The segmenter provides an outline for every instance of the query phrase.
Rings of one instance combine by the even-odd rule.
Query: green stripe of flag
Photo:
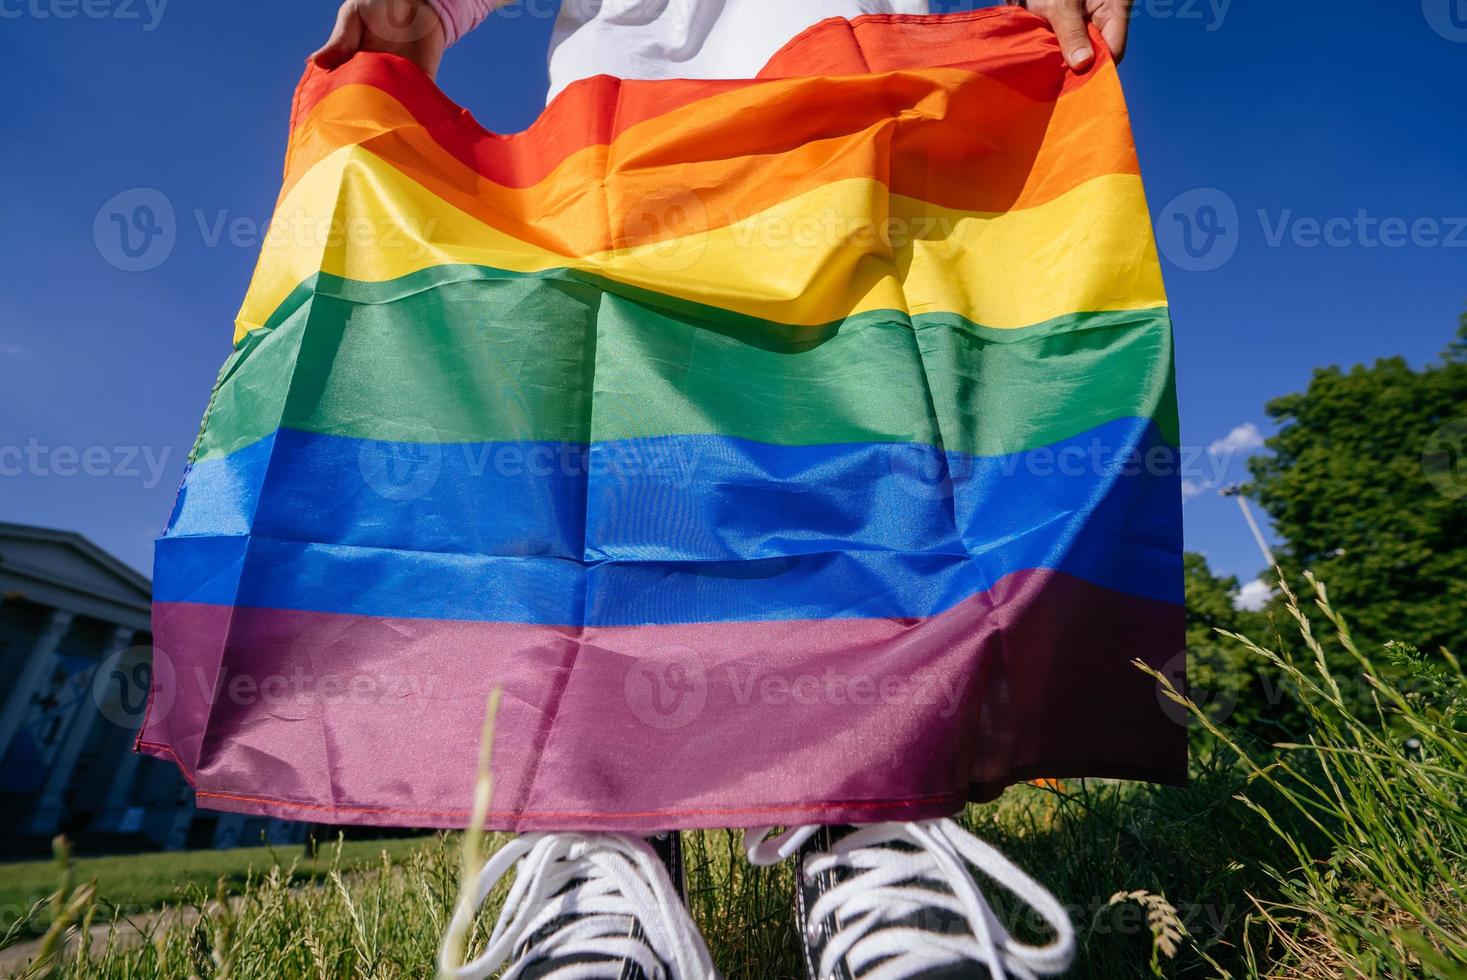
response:
[[[1171,443],[1177,440],[1170,327],[1166,309],[1079,314],[1016,330],[983,328],[953,314],[874,311],[821,327],[791,327],[682,302],[562,271],[528,276],[475,267],[440,267],[386,283],[362,283],[324,275],[298,289],[267,326],[244,339],[222,371],[194,456],[198,459],[227,454],[282,427],[371,439],[425,442],[534,440],[584,442],[662,435],[714,433],[785,445],[912,441],[980,455],[998,455],[1055,442],[1120,417],[1151,417]]]

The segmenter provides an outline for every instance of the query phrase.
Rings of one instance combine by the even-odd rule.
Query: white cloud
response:
[[[1213,456],[1228,456],[1238,453],[1247,453],[1262,448],[1264,444],[1264,436],[1254,423],[1250,422],[1234,427],[1224,438],[1214,441],[1208,449]]]
[[[1253,612],[1261,611],[1267,604],[1274,592],[1262,579],[1256,579],[1243,585],[1233,597],[1233,605],[1235,609]]]
[[[1182,496],[1184,501],[1194,499],[1204,494],[1211,486],[1191,480],[1183,480],[1181,487]]]

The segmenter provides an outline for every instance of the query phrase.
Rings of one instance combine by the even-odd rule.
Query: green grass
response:
[[[288,846],[169,852],[84,858],[74,861],[74,876],[81,881],[96,880],[96,897],[108,910],[130,915],[143,913],[178,899],[181,888],[194,885],[213,889],[221,880],[231,892],[244,886],[252,872],[257,876],[304,854],[300,845]],[[0,864],[0,934],[57,890],[58,873],[55,859]],[[383,850],[398,856],[423,845],[422,837],[397,840],[348,842],[341,847],[340,866],[349,869],[375,863]],[[333,854],[319,853],[314,860],[303,860],[296,870],[297,881],[326,875],[334,858]]]
[[[1072,976],[1112,980],[1164,977],[1364,978],[1467,978],[1467,678],[1449,654],[1424,655],[1401,647],[1361,652],[1318,592],[1320,610],[1339,630],[1327,646],[1316,639],[1296,600],[1292,605],[1298,639],[1265,647],[1238,637],[1259,668],[1290,680],[1286,688],[1306,723],[1294,742],[1260,745],[1177,699],[1199,724],[1192,785],[1183,789],[1084,781],[1053,788],[1018,787],[994,804],[968,809],[963,820],[1070,903],[1082,953]],[[318,868],[326,877],[302,885],[300,867],[277,866],[245,876],[231,902],[196,878],[176,899],[204,914],[151,927],[143,941],[115,942],[101,953],[63,952],[67,934],[105,916],[105,879],[91,892],[84,862],[67,874],[53,904],[30,921],[49,926],[47,956],[30,976],[267,980],[428,977],[461,880],[459,840],[444,834],[352,867],[370,845],[347,845]],[[735,832],[703,832],[687,835],[692,908],[726,977],[764,980],[802,977],[792,922],[790,869],[748,867]],[[1040,939],[1036,924],[995,888],[995,906],[1021,937]],[[481,948],[502,883],[469,943]]]

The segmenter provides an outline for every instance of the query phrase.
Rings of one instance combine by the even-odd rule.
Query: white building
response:
[[[78,534],[0,522],[0,675],[8,682],[0,688],[0,840],[10,853],[44,852],[52,836],[63,832],[85,849],[216,847],[257,844],[263,835],[275,844],[303,841],[307,825],[196,810],[192,792],[173,765],[133,753],[132,744],[143,716],[151,670],[150,581]]]

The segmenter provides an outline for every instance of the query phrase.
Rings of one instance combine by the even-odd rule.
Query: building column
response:
[[[267,841],[273,845],[302,844],[306,840],[309,824],[278,818],[270,818],[267,823],[265,832]]]
[[[187,847],[190,827],[197,813],[192,791],[188,791],[177,807],[169,813],[168,828],[164,833],[161,845],[164,850],[181,850]]]
[[[120,724],[112,757],[105,762],[106,770],[111,773],[107,789],[97,809],[97,814],[90,828],[94,832],[112,833],[119,832],[129,814],[141,756],[133,747],[139,732],[139,727],[122,728]],[[137,724],[141,726],[141,718],[147,714],[145,704]]]
[[[131,797],[141,756],[132,749],[131,742],[137,733],[131,732],[124,736],[127,741],[115,765],[115,770],[93,826],[96,831],[117,832],[126,818],[131,802]]]
[[[244,845],[242,838],[243,831],[247,818],[242,814],[225,812],[219,814],[211,846],[215,849],[233,849]]]
[[[93,700],[93,685],[88,683],[88,689],[71,719],[41,792],[32,811],[27,828],[31,834],[48,836],[54,833],[63,816],[65,805],[65,792],[70,783],[79,756],[100,713],[100,706]],[[135,635],[135,630],[130,627],[117,627],[109,639],[93,671],[93,675],[115,655],[128,647]]]
[[[73,618],[72,613],[57,609],[52,611],[50,618],[38,637],[20,673],[15,679],[0,711],[0,758],[3,758],[29,709],[36,692],[49,676],[54,667],[55,654],[61,640],[70,628]]]

